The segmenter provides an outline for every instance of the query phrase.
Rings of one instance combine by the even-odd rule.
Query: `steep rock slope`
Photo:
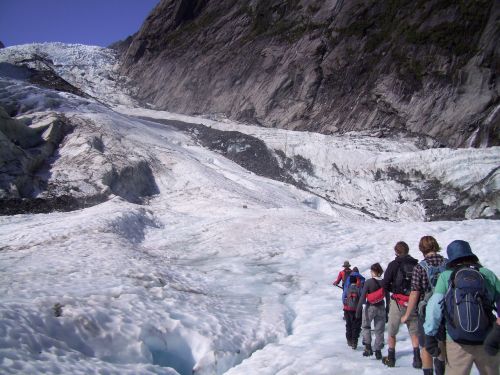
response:
[[[122,72],[130,76],[137,87],[136,97],[158,108],[190,114],[203,113],[223,114],[233,119],[277,127],[326,133],[369,129],[373,134],[384,136],[396,132],[428,134],[447,146],[483,146],[499,145],[500,107],[498,74],[500,49],[498,19],[500,12],[500,0],[464,1],[418,1],[266,0],[237,1],[221,0],[162,0],[146,20],[122,57]]]

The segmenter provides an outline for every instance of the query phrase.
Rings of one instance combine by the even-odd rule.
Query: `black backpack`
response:
[[[409,295],[411,291],[411,285],[412,275],[415,264],[413,263],[403,261],[400,265],[397,272],[395,279],[393,283],[393,293],[400,294]]]
[[[470,345],[482,345],[495,320],[493,313],[493,303],[489,300],[484,276],[480,273],[478,265],[471,265],[458,268],[451,274],[449,282],[449,288],[445,296],[443,305],[447,332],[453,340],[458,343]]]

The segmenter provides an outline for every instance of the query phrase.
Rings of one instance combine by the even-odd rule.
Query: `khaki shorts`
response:
[[[391,299],[389,313],[387,331],[389,336],[396,336],[399,331],[399,327],[401,323],[401,317],[406,313],[406,307],[398,305],[395,300]],[[406,323],[410,336],[414,336],[418,334],[418,316],[415,310],[410,316]]]
[[[480,374],[485,375],[498,375],[500,372],[500,356],[489,356],[485,351],[483,345],[472,346],[459,344],[452,341],[446,341],[446,352],[447,360],[445,373],[448,375],[469,375],[474,363],[478,369]]]

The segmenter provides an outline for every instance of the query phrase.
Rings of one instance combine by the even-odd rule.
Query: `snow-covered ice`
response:
[[[59,110],[81,121],[82,132],[74,134],[84,138],[86,126],[105,135],[103,159],[130,148],[130,157],[150,161],[158,192],[144,204],[134,204],[117,196],[99,205],[71,212],[0,216],[0,372],[7,374],[49,373],[72,374],[257,374],[261,375],[324,374],[417,374],[411,366],[412,350],[406,329],[402,326],[397,345],[397,367],[389,370],[379,360],[362,358],[361,351],[346,347],[340,290],[331,285],[346,258],[367,277],[370,265],[378,261],[385,267],[393,258],[393,246],[399,239],[408,242],[413,256],[422,258],[416,248],[421,235],[433,235],[444,249],[453,239],[467,240],[484,265],[500,274],[500,221],[480,220],[426,222],[418,219],[418,206],[409,207],[405,214],[391,204],[372,206],[391,217],[383,221],[343,205],[331,204],[313,192],[306,192],[288,184],[259,177],[214,152],[202,148],[188,136],[168,126],[140,119],[135,116],[181,119],[227,130],[233,129],[256,136],[276,149],[308,156],[315,166],[318,191],[325,188],[332,150],[341,148],[345,157],[337,167],[350,171],[355,189],[343,181],[337,200],[392,194],[390,183],[372,187],[356,168],[362,166],[406,165],[466,190],[475,181],[486,178],[500,161],[499,148],[484,150],[419,150],[410,142],[404,144],[358,137],[340,138],[259,128],[222,121],[185,117],[137,108],[125,103],[115,111],[95,102],[63,95]],[[90,151],[72,138],[61,150],[69,159]],[[64,173],[64,165],[55,163],[55,173]],[[98,174],[100,164],[93,166],[92,173]],[[72,166],[69,170],[76,176],[80,173]],[[94,88],[93,93],[107,91],[102,88]]]

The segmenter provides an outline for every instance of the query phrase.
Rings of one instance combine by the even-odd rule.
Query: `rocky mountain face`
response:
[[[4,44],[0,41],[0,49],[3,48],[5,48]]]
[[[372,135],[387,136],[396,133],[415,133],[433,137],[440,144],[455,147],[500,145],[500,110],[499,87],[500,58],[499,31],[500,0],[455,1],[443,0],[419,1],[367,0],[162,0],[149,16],[122,56],[122,72],[133,79],[138,99],[156,108],[190,114],[213,114],[273,127],[329,133],[367,130]]]

